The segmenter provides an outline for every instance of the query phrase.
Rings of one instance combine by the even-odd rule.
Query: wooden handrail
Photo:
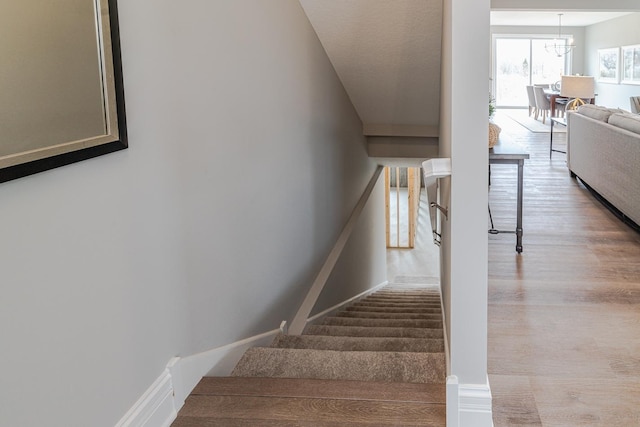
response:
[[[383,166],[378,166],[362,195],[352,212],[348,220],[340,234],[335,244],[315,279],[308,293],[294,317],[288,330],[289,335],[298,335],[302,334],[308,318],[314,306],[341,254],[376,184],[383,169]]]

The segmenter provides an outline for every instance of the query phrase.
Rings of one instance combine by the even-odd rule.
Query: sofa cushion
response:
[[[635,133],[640,134],[640,115],[636,114],[626,113],[628,114],[620,113],[615,113],[610,116],[608,121],[611,125],[622,128]]]
[[[618,109],[611,109],[606,107],[598,106],[591,104],[584,104],[578,108],[577,112],[588,117],[605,122],[607,122],[611,114],[620,112]]]

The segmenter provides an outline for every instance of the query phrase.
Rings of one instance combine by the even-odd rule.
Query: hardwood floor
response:
[[[433,419],[445,419],[444,391],[445,385],[367,382],[280,378],[251,378],[233,377],[229,378],[204,378],[192,393],[172,427],[195,427],[212,426],[236,427],[240,426],[321,427],[365,426],[370,427],[397,426],[442,426],[443,422],[433,423]]]
[[[488,370],[494,400],[493,409],[495,426],[640,426],[640,235],[624,224],[592,197],[582,184],[569,176],[564,154],[556,153],[549,160],[549,133],[532,133],[500,112],[495,121],[514,139],[525,147],[532,157],[525,164],[524,215],[524,252],[518,256],[514,249],[514,235],[489,235],[489,303]],[[515,167],[493,165],[490,192],[490,206],[497,228],[513,227],[515,219]],[[554,134],[554,148],[564,148],[566,133]]]

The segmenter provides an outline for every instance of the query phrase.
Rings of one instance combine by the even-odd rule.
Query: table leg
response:
[[[518,160],[518,177],[517,200],[517,213],[516,236],[516,252],[521,253],[523,249],[522,243],[523,231],[522,225],[523,203],[523,172],[524,160]]]
[[[553,136],[554,120],[550,119],[551,122],[550,127],[550,160],[552,157],[552,153],[553,149],[552,148],[553,140]]]

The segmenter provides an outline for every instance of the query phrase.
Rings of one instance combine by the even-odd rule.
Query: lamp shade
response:
[[[594,97],[595,87],[595,81],[594,77],[582,76],[561,76],[561,91],[560,96],[564,97],[573,98],[589,99]]]

